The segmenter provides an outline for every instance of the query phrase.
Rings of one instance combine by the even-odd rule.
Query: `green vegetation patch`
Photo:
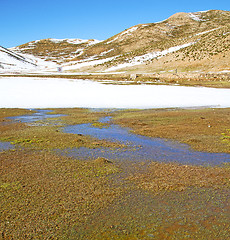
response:
[[[60,149],[71,148],[86,147],[90,148],[103,147],[121,147],[122,145],[117,143],[113,143],[108,141],[101,140],[80,134],[75,134],[65,133],[61,131],[61,126],[67,124],[77,124],[82,123],[95,122],[95,124],[99,124],[98,119],[107,113],[102,113],[90,112],[85,109],[58,109],[52,113],[64,114],[68,114],[68,116],[56,119],[51,118],[40,122],[36,122],[30,126],[23,123],[11,123],[9,120],[9,124],[5,125],[0,125],[0,129],[3,131],[0,137],[0,141],[4,141],[9,142],[18,146],[34,149]],[[57,119],[59,124],[56,127]],[[20,115],[20,110],[17,115]]]
[[[222,133],[222,137],[223,135],[222,139],[223,141],[229,145],[230,145],[230,129],[227,129],[226,133]]]
[[[76,134],[64,133],[58,128],[54,126],[38,126],[33,127],[28,127],[24,129],[8,131],[1,135],[0,141],[6,141],[19,146],[34,149],[60,149],[71,148],[86,147],[90,148],[101,147],[116,147],[120,146],[119,144],[101,140],[87,136],[81,135]]]

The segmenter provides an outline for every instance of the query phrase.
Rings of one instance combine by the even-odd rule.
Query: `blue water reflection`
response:
[[[126,144],[126,148],[113,149],[109,148],[104,148],[90,149],[86,148],[72,149],[67,149],[68,155],[80,158],[88,158],[105,157],[111,159],[117,160],[121,159],[137,161],[150,161],[173,162],[177,162],[185,164],[208,165],[218,165],[225,162],[230,162],[230,154],[222,153],[210,153],[191,150],[188,145],[156,138],[152,138],[134,134],[130,132],[128,128],[124,128],[113,124],[100,128],[96,127],[91,124],[82,124],[78,125],[68,126],[62,129],[66,133],[70,133],[88,135],[98,138],[121,143]],[[109,118],[101,119],[101,122],[108,122]]]
[[[38,121],[43,121],[47,119],[48,118],[57,118],[66,115],[60,114],[48,114],[53,111],[52,110],[36,109],[30,109],[37,112],[31,114],[19,116],[9,117],[7,118],[17,122],[28,123],[30,123]]]
[[[0,152],[7,150],[13,149],[16,147],[14,145],[9,142],[0,142]]]

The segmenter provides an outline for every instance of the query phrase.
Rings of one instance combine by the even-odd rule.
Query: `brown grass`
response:
[[[56,239],[61,236],[65,239],[65,232],[76,225],[81,224],[96,210],[101,208],[112,202],[118,196],[120,189],[111,186],[107,178],[109,174],[116,173],[119,169],[113,164],[109,164],[89,162],[80,162],[74,159],[58,156],[42,151],[33,151],[25,150],[23,151],[13,151],[5,153],[0,153],[0,203],[1,207],[0,212],[0,234],[3,239]]]
[[[213,167],[185,166],[177,164],[152,163],[146,168],[147,164],[122,162],[118,165],[105,158],[92,159],[92,161],[83,161],[54,154],[49,150],[53,148],[71,147],[75,145],[74,140],[83,140],[86,147],[96,147],[98,143],[91,138],[58,132],[58,126],[46,126],[30,127],[21,123],[13,124],[9,121],[5,121],[3,117],[30,113],[21,109],[11,110],[5,109],[0,111],[0,123],[1,137],[7,137],[23,146],[23,150],[11,150],[0,153],[0,239],[118,239],[186,239],[189,235],[191,239],[229,239],[229,233],[229,187],[230,169],[228,164],[223,167]],[[218,151],[229,145],[229,109],[209,109],[207,110],[164,110],[122,111],[114,113],[115,121],[127,126],[132,126],[136,132],[148,135],[168,136],[181,141],[192,139],[194,143],[200,140],[199,147],[204,148],[205,143],[218,146]],[[56,109],[55,113],[70,114],[57,120],[65,124],[73,124],[91,122],[97,126],[100,116],[107,116],[107,113],[95,113],[82,109]],[[221,141],[217,143],[212,143],[214,136]],[[54,119],[45,121],[51,124]],[[208,141],[200,141],[204,138]],[[211,123],[211,127],[206,126]]]
[[[230,185],[230,169],[228,164],[226,168],[216,167],[209,168],[196,166],[180,165],[173,163],[156,163],[151,163],[148,169],[148,172],[144,174],[138,174],[130,178],[130,179],[135,181],[141,187],[148,190],[154,191],[154,192],[171,190],[182,191],[189,187],[198,187],[215,188],[219,188],[224,186],[229,187]]]
[[[212,109],[190,110],[176,110],[149,110],[127,111],[119,112],[114,118],[115,123],[121,124],[123,126],[130,127],[135,133],[152,137],[156,137],[176,140],[188,144],[193,148],[200,151],[217,152],[230,152],[230,145],[228,141],[223,141],[223,133],[227,134],[228,132],[230,120],[230,109]]]

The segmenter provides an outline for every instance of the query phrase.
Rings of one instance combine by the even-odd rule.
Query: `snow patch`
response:
[[[115,59],[117,57],[111,57],[109,58],[89,61],[89,59],[86,59],[81,61],[75,62],[71,62],[71,65],[67,65],[63,66],[63,69],[66,70],[71,70],[78,69],[84,67],[93,66],[105,63],[106,62],[108,62]]]
[[[203,12],[197,12],[195,13],[189,13],[189,17],[194,20],[199,22],[200,21],[207,21],[201,18],[201,13]]]
[[[173,47],[170,48],[162,51],[155,52],[149,53],[139,56],[137,56],[132,59],[127,59],[128,62],[126,63],[120,64],[116,66],[114,66],[110,68],[105,70],[104,72],[108,72],[127,67],[129,67],[142,64],[147,61],[149,61],[155,58],[160,57],[161,57],[170,53],[180,50],[180,49],[185,48],[194,44],[196,43],[194,42],[190,42],[192,43],[189,43]]]
[[[118,40],[119,37],[118,36],[113,39],[105,43],[107,44],[111,43],[117,40]]]
[[[195,36],[203,35],[204,34],[214,31],[221,28],[220,26],[219,28],[217,28],[206,31],[199,33],[195,34]]]
[[[23,72],[21,73],[30,72],[38,72],[50,70],[56,70],[57,65],[53,62],[49,62],[29,54],[20,54],[20,55],[15,52],[9,50],[2,47],[0,47],[0,72],[4,73],[11,72]]]
[[[30,59],[26,58],[21,55],[19,55],[0,46],[0,72],[15,71],[29,69],[35,69],[36,67],[36,65],[34,61]]]
[[[230,107],[230,89],[221,89],[207,88],[172,86],[150,85],[107,85],[86,80],[51,79],[37,78],[10,78],[0,78],[0,108],[65,108],[69,107],[100,108],[158,108],[181,107],[198,107],[205,106],[210,107],[214,106],[221,107]]]
[[[100,56],[106,55],[108,53],[114,50],[115,49],[111,49],[107,51],[101,53]]]
[[[49,38],[51,39],[47,39],[55,43],[60,43],[65,41],[71,44],[76,44],[89,43],[89,45],[93,45],[102,41],[94,39],[93,40],[83,39],[67,39],[69,38],[63,39],[59,39]]]
[[[120,34],[120,36],[125,35],[131,35],[129,34],[137,30],[139,28],[137,27],[133,27]]]
[[[156,24],[164,22],[168,20],[169,19],[165,19],[165,20],[154,22],[154,24]]]

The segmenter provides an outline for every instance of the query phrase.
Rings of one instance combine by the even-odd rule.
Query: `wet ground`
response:
[[[103,157],[115,160],[122,160],[120,159],[132,160],[145,162],[146,161],[175,162],[184,164],[209,165],[218,165],[223,163],[230,162],[230,154],[218,153],[209,153],[194,151],[190,149],[188,145],[178,143],[161,139],[147,137],[138,135],[130,132],[128,128],[123,128],[118,125],[111,124],[100,127],[96,127],[91,124],[81,124],[73,126],[68,126],[63,129],[64,132],[68,133],[88,135],[95,137],[99,139],[104,139],[112,141],[118,141],[126,145],[127,147],[123,149],[112,150],[108,148],[96,149],[88,149],[82,148],[69,150],[69,155],[79,158],[92,158],[92,156],[97,157]],[[110,119],[108,116],[99,120],[104,123],[109,123]]]
[[[12,149],[14,148],[14,145],[9,142],[0,142],[0,151]]]
[[[171,163],[179,163],[178,168],[180,172],[180,167],[188,164],[196,166],[192,169],[196,172],[201,169],[195,165],[204,166],[211,166],[210,169],[217,165],[230,162],[230,154],[222,153],[208,153],[191,150],[188,145],[172,141],[141,136],[130,132],[128,128],[124,128],[111,123],[111,117],[107,116],[100,119],[97,124],[93,123],[81,124],[59,127],[65,133],[70,133],[80,135],[88,135],[97,138],[122,143],[125,147],[117,148],[88,148],[84,147],[59,150],[54,151],[63,156],[67,155],[73,157],[76,161],[80,160],[90,160],[103,157],[112,162],[111,164],[119,167],[120,171],[113,171],[108,176],[111,189],[120,189],[121,193],[109,204],[104,207],[100,207],[90,215],[85,214],[85,220],[76,221],[72,224],[67,223],[69,227],[65,230],[60,239],[224,239],[230,239],[230,204],[229,200],[230,196],[230,187],[224,182],[222,187],[222,183],[212,188],[212,182],[205,185],[186,185],[183,191],[171,190],[151,191],[141,187],[141,184],[135,182],[130,179],[141,175],[150,174],[158,176],[157,171],[149,172],[155,168],[150,168],[152,163],[156,162]],[[49,125],[49,118],[55,118],[55,124],[58,126],[57,118],[65,115],[52,115],[49,110],[39,110],[35,113],[30,115],[9,118],[14,121],[19,121],[27,124],[31,127],[36,126],[45,126]],[[7,150],[14,146],[9,143],[0,142],[0,151]],[[105,173],[94,168],[93,169],[97,176]],[[226,177],[223,175],[220,181],[225,181]],[[84,176],[91,173],[82,173]]]
[[[117,125],[111,124],[111,117],[107,116],[99,119],[99,126],[90,123],[86,124],[81,124],[66,126],[61,130],[65,133],[70,133],[80,135],[88,135],[101,140],[108,140],[114,142],[120,142],[121,144],[125,144],[126,148],[119,148],[115,149],[107,148],[96,148],[92,149],[81,147],[83,148],[77,148],[65,149],[64,153],[77,158],[89,159],[101,157],[108,158],[112,160],[121,160],[123,159],[131,161],[142,162],[156,161],[165,162],[177,162],[183,164],[191,164],[208,166],[211,165],[218,165],[230,162],[230,154],[220,153],[208,153],[191,150],[188,145],[179,143],[174,141],[166,140],[158,138],[151,138],[131,133],[129,128],[124,128]],[[30,115],[19,116],[15,117],[9,117],[14,121],[18,121],[26,123],[30,126],[37,123],[46,125],[45,120],[51,118],[57,118],[66,115],[60,114],[51,114],[51,110],[40,110]],[[10,146],[9,144],[5,144],[6,148]],[[2,142],[2,149],[4,146]],[[56,123],[58,126],[58,121]]]
[[[61,114],[49,114],[53,112],[51,110],[37,109],[31,109],[31,111],[35,111],[34,113],[26,115],[19,116],[13,117],[8,117],[8,119],[10,119],[16,122],[20,122],[25,123],[30,126],[34,126],[39,125],[35,123],[38,122],[40,122],[40,125],[43,120],[44,124],[43,122],[44,125],[46,123],[44,121],[48,119],[49,118],[57,118],[65,115]]]

